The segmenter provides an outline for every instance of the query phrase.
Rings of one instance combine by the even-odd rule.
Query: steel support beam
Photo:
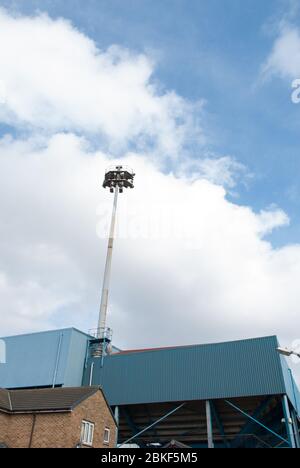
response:
[[[180,405],[169,412],[150,425],[143,429],[121,444],[120,447],[121,447],[126,444],[127,444],[133,440],[136,439],[141,435],[150,429],[154,427],[167,418],[182,408],[186,404],[185,402],[181,404]]]
[[[210,402],[211,406],[212,413],[217,424],[219,431],[223,438],[224,442],[226,448],[230,448],[230,444],[227,439],[226,436],[223,424],[217,410],[215,405],[213,401]]]
[[[249,420],[247,422],[236,437],[232,444],[232,448],[236,448],[238,447],[240,438],[244,436],[246,434],[250,434],[253,429],[252,428],[256,426],[256,421],[247,419]],[[268,406],[272,400],[273,398],[274,397],[269,397],[263,401],[258,407],[252,415],[253,419],[258,420],[264,411]]]
[[[145,415],[146,413],[148,418],[149,424],[150,425],[156,421],[152,418],[152,417],[150,413],[149,407],[146,403],[144,406],[145,410]],[[153,432],[155,437],[159,437],[157,435],[157,426],[155,426],[157,425],[153,426]]]
[[[214,448],[213,435],[212,416],[211,413],[211,405],[209,400],[207,400],[206,403],[206,410],[207,428],[208,447],[209,449],[213,449]]]
[[[133,435],[134,436],[136,434],[140,432],[140,428],[136,426],[129,411],[126,407],[121,407],[120,409],[125,418],[127,424],[129,428],[130,428]],[[142,440],[137,437],[134,438],[136,438],[136,442],[138,442],[143,445],[144,445],[144,442]],[[121,445],[122,445],[125,443],[123,442]]]
[[[286,394],[282,397],[282,401],[284,416],[286,427],[287,435],[289,440],[289,444],[291,448],[295,449],[296,448],[296,444],[293,427],[293,423],[290,411],[288,398]]]
[[[293,408],[291,412],[292,414],[293,425],[295,438],[296,446],[299,450],[300,447],[300,442],[299,427],[298,422],[297,415],[294,409]]]
[[[244,411],[242,410],[231,402],[227,400],[224,400],[227,404],[245,416],[275,436],[283,442],[288,443],[286,444],[290,445],[288,440],[285,439],[278,434],[262,423]]]

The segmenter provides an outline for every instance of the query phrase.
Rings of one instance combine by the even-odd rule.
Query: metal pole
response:
[[[116,423],[116,437],[115,446],[117,449],[118,445],[118,440],[119,424],[119,408],[117,405],[115,408],[114,415]]]
[[[282,399],[284,415],[289,443],[291,447],[291,448],[295,449],[296,448],[296,444],[294,435],[292,419],[291,417],[287,395],[284,395]]]
[[[210,402],[208,399],[206,402],[206,410],[207,428],[208,444],[208,448],[210,449],[214,449],[213,434],[212,419]]]
[[[111,270],[112,256],[113,247],[114,239],[114,234],[116,219],[117,205],[119,189],[117,186],[114,193],[114,199],[112,215],[110,229],[106,261],[103,282],[101,301],[99,317],[98,326],[98,337],[101,338],[101,331],[105,333],[108,301],[109,287]]]
[[[300,447],[300,440],[299,429],[298,424],[297,417],[296,413],[294,409],[292,409],[292,416],[294,432],[295,440],[296,444],[296,448],[299,449]]]

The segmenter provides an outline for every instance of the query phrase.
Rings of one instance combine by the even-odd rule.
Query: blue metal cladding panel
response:
[[[82,382],[84,367],[86,359],[88,343],[90,336],[73,329],[72,332],[67,363],[66,368],[64,386],[68,387],[77,386],[81,386]]]
[[[81,385],[82,379],[82,370],[85,357],[86,346],[81,345],[83,341],[88,342],[88,336],[81,333],[74,329],[70,329],[58,330],[3,338],[6,348],[6,364],[0,364],[0,387],[5,388],[20,388],[29,387],[52,386],[55,377],[55,385],[63,385],[74,386]]]
[[[184,401],[280,394],[285,393],[285,388],[280,358],[276,350],[278,343],[276,336],[271,337],[208,345],[202,345],[119,354],[105,357],[103,369],[99,359],[94,359],[94,366],[93,383],[102,385],[107,398],[111,405],[117,405],[174,401]],[[87,367],[84,382],[88,382],[92,359]]]
[[[300,417],[300,394],[299,389],[296,382],[294,378],[291,370],[288,365],[287,361],[285,357],[281,356],[281,360],[286,391],[290,401]]]

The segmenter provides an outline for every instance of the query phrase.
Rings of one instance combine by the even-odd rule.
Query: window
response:
[[[92,446],[93,442],[94,428],[94,424],[90,422],[84,421],[82,421],[81,432],[81,443],[87,445]]]
[[[110,430],[109,428],[105,428],[104,433],[104,442],[105,444],[109,444],[110,440]]]

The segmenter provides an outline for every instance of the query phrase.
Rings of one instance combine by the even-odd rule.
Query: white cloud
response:
[[[280,29],[280,33],[275,42],[272,50],[263,67],[263,75],[268,76],[275,74],[283,78],[295,79],[300,77],[300,30],[292,25],[284,24]]]
[[[54,21],[45,15],[34,17],[11,17],[4,10],[0,10],[0,81],[5,84],[6,94],[5,105],[0,107],[0,121],[42,129],[52,132],[64,130],[80,132],[97,135],[98,141],[101,136],[113,150],[121,150],[130,142],[140,148],[147,148],[149,142],[160,151],[161,155],[176,157],[183,148],[185,142],[193,126],[193,137],[201,141],[202,137],[201,129],[195,119],[195,108],[201,107],[201,103],[192,105],[173,92],[161,92],[152,79],[154,65],[148,56],[135,54],[121,47],[113,46],[106,50],[99,50],[94,42],[75,29],[70,23],[63,19]]]
[[[244,182],[251,177],[245,166],[237,161],[234,157],[228,156],[217,157],[212,154],[202,156],[204,157],[196,159],[187,158],[187,160],[181,162],[177,174],[190,180],[195,181],[198,179],[205,179],[211,182],[225,187],[231,189],[235,187],[240,178],[243,178]]]
[[[259,214],[258,219],[258,223],[260,227],[259,230],[263,236],[272,232],[276,228],[281,227],[290,223],[290,221],[286,213],[276,207],[272,207],[267,210],[262,210]]]
[[[119,214],[119,236],[115,246],[109,321],[115,331],[116,344],[131,346],[141,346],[211,341],[274,333],[288,340],[298,338],[289,324],[297,322],[299,300],[300,246],[295,245],[276,250],[264,238],[273,228],[282,226],[289,220],[278,208],[256,214],[250,208],[230,203],[223,188],[203,179],[194,182],[161,173],[146,157],[130,154],[123,160],[137,171],[136,188],[120,197]],[[38,326],[74,325],[84,329],[92,328],[96,324],[106,240],[97,237],[97,226],[103,222],[99,216],[103,214],[107,223],[112,201],[110,194],[101,189],[101,179],[104,169],[111,161],[102,153],[89,152],[84,141],[72,135],[53,136],[42,148],[34,142],[3,140],[0,146],[0,191],[1,231],[0,256],[2,260],[2,308],[10,311],[10,320],[1,318],[2,330],[16,331],[33,326],[37,320]]]

